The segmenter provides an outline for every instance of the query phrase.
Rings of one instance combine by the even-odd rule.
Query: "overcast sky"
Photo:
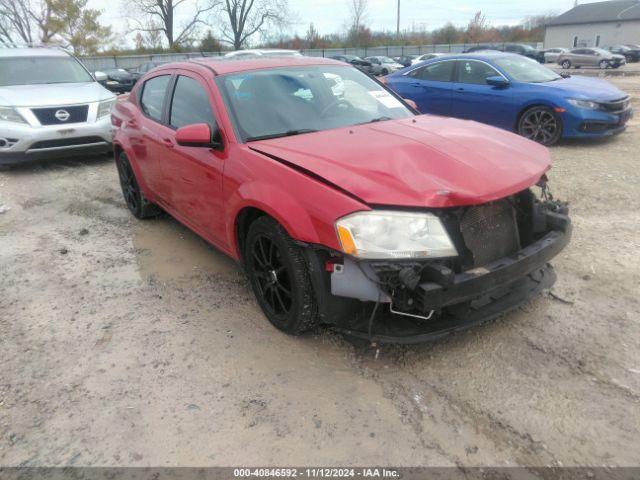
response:
[[[561,13],[573,7],[575,0],[485,0],[481,1],[457,0],[401,0],[401,29],[409,28],[413,25],[419,27],[424,26],[429,30],[440,27],[449,21],[460,26],[466,24],[476,11],[481,10],[493,26],[519,23],[525,16],[546,13],[552,11]],[[290,27],[291,33],[304,34],[310,22],[314,24],[321,34],[334,33],[342,30],[348,16],[348,0],[289,0],[290,9],[297,21]],[[369,0],[368,17],[368,25],[375,30],[391,30],[395,32],[397,0]],[[90,0],[90,7],[99,9],[103,12],[102,21],[111,25],[116,33],[124,33],[128,12],[119,6],[127,4],[121,0]],[[178,23],[188,15],[188,8],[185,3],[178,12]],[[590,3],[583,0],[579,3]],[[202,0],[188,0],[193,2]]]

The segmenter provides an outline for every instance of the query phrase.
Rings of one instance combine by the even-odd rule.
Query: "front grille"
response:
[[[88,105],[81,105],[77,106],[64,106],[56,107],[34,108],[31,109],[34,114],[39,121],[41,125],[58,125],[85,122],[87,121]]]
[[[465,245],[472,255],[474,267],[481,266],[503,257],[513,254],[520,249],[520,243],[515,211],[508,199],[492,203],[470,207],[465,211],[460,221],[460,229]]]
[[[107,143],[104,139],[98,136],[84,136],[86,137],[65,138],[50,140],[40,141],[33,144],[30,148],[31,150],[36,149],[64,147],[82,145],[102,142]]]
[[[601,108],[605,111],[612,113],[618,113],[625,110],[629,107],[630,101],[630,97],[624,97],[624,98],[612,101],[612,102],[601,103]]]

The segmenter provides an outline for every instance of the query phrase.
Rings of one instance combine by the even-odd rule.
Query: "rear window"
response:
[[[454,61],[444,61],[431,64],[421,68],[414,70],[409,73],[409,76],[423,80],[430,81],[447,82],[451,81],[455,63]]]
[[[150,79],[145,82],[140,102],[142,111],[148,116],[157,121],[161,121],[164,102],[167,86],[171,77],[170,75],[162,75]]]
[[[30,56],[28,57],[14,57],[0,58],[0,86],[25,85],[92,82],[93,78],[76,59],[67,56],[61,57],[46,57]]]

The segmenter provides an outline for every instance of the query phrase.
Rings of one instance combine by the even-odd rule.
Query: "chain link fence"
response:
[[[337,55],[353,55],[362,57],[373,56],[390,56],[419,55],[427,53],[461,53],[478,44],[474,43],[460,43],[456,44],[438,44],[415,46],[391,46],[348,48],[306,49],[299,50],[304,55],[315,57],[329,57]],[[97,56],[79,57],[89,71],[114,68],[133,69],[147,62],[167,62],[187,60],[191,58],[212,57],[224,55],[224,51],[216,52],[174,53],[139,55]],[[536,48],[542,48],[542,43],[526,43]],[[498,47],[505,45],[501,43],[483,44]]]

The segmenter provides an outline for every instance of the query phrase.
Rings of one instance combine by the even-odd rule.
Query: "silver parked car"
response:
[[[110,111],[115,102],[116,96],[99,84],[79,61],[65,51],[51,48],[0,48],[0,164],[16,164],[27,160],[104,153],[111,150],[111,130]]]
[[[577,48],[561,54],[558,57],[557,62],[562,68],[567,69],[572,67],[576,68],[585,67],[598,67],[602,69],[611,68],[617,68],[626,63],[625,57],[599,48]]]
[[[437,53],[431,53],[423,54],[419,56],[412,60],[412,65],[428,60],[445,56],[450,54],[444,53],[439,53],[435,52]]]
[[[558,58],[560,55],[569,51],[568,49],[559,47],[557,48],[551,48],[544,51],[544,63],[557,63]]]
[[[370,62],[372,67],[372,73],[375,75],[387,75],[405,67],[398,63],[389,57],[383,56],[371,56],[366,58],[363,60]]]

